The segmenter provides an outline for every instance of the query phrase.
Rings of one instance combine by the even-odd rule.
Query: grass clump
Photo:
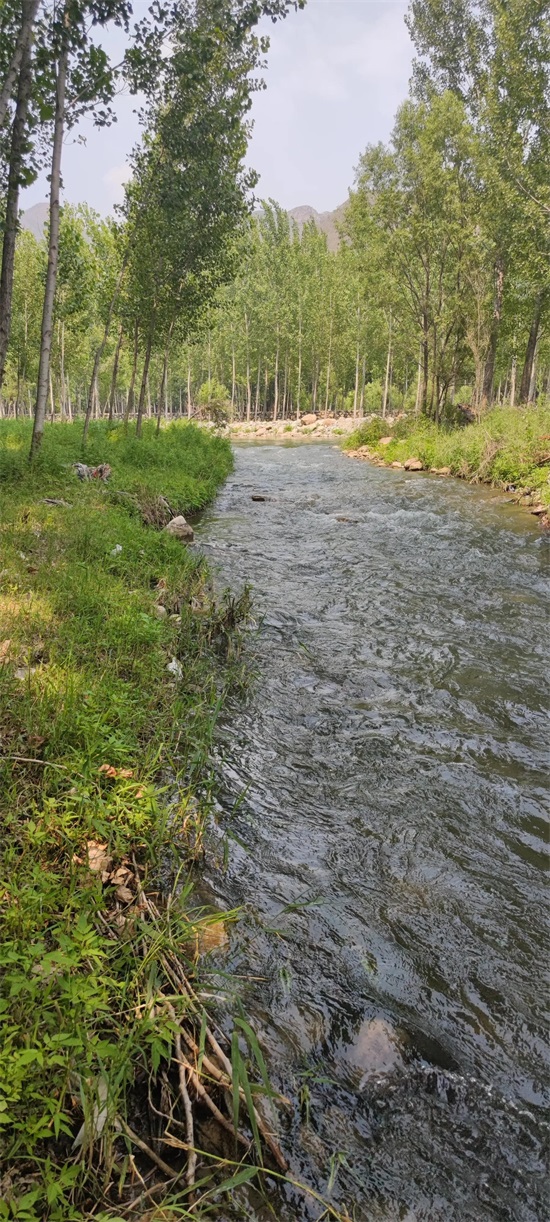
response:
[[[211,498],[232,465],[229,443],[190,427],[169,428],[156,437],[146,429],[143,443],[103,424],[92,427],[86,462],[108,461],[114,471],[109,485],[79,481],[70,463],[81,459],[78,426],[56,425],[47,430],[38,464],[28,468],[29,424],[3,422],[0,428],[0,509],[1,513],[0,636],[0,1218],[32,1222],[76,1222],[141,1216],[159,1197],[160,1163],[174,1172],[174,1192],[185,1188],[177,1217],[188,1217],[190,1182],[178,1177],[189,1156],[175,1101],[173,1051],[186,1022],[202,1044],[207,1022],[191,984],[205,916],[191,913],[189,886],[177,887],[167,907],[160,882],[170,857],[186,869],[200,853],[201,834],[211,799],[209,753],[216,717],[229,691],[242,681],[238,628],[248,613],[248,595],[215,603],[203,559],[143,520],[139,507],[164,497],[178,513],[198,509]],[[162,1097],[175,1114],[175,1150],[158,1143],[150,1125]]]
[[[383,431],[394,437],[390,444],[380,447],[373,428],[377,420],[359,427],[345,442],[345,449],[355,450],[363,446],[369,447],[376,456],[388,463],[405,461],[411,457],[419,458],[426,469],[448,467],[452,474],[474,481],[503,486],[512,484],[518,488],[518,495],[527,490],[536,493],[541,504],[550,505],[550,403],[535,407],[515,408],[496,408],[487,413],[480,422],[463,427],[446,429],[426,420],[401,421],[391,430],[387,425]]]

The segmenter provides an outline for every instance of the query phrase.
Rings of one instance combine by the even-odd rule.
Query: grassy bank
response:
[[[192,1207],[192,1181],[207,1174],[188,1147],[206,1140],[195,1117],[205,1063],[211,1066],[205,1088],[223,1111],[229,1071],[210,1044],[209,1021],[195,992],[196,965],[211,917],[190,917],[187,884],[167,902],[160,879],[200,854],[201,833],[210,802],[209,751],[217,715],[228,692],[241,681],[238,622],[246,612],[246,599],[214,604],[203,560],[158,528],[165,512],[159,494],[178,512],[195,511],[211,499],[233,464],[229,443],[192,427],[174,426],[157,436],[147,430],[141,441],[100,424],[92,429],[85,462],[112,464],[110,483],[79,482],[70,464],[80,458],[80,425],[52,425],[35,469],[27,468],[28,424],[0,424],[0,830],[1,852],[0,897],[0,1217],[34,1222],[153,1217],[148,1210],[171,1194],[180,1201],[175,1217],[205,1217],[216,1191],[205,1182]],[[250,1092],[244,1058],[233,1104]],[[158,1140],[172,1114],[171,1138]]]
[[[529,503],[550,506],[550,405],[534,408],[499,408],[487,413],[480,422],[466,427],[447,429],[413,418],[397,421],[392,428],[378,418],[364,424],[352,434],[345,444],[346,450],[356,451],[365,446],[376,459],[388,463],[404,463],[411,458],[419,460],[425,469],[448,468],[450,474],[476,482],[483,482],[502,487],[513,486],[518,500],[529,497]],[[380,439],[391,435],[392,441],[381,446]]]

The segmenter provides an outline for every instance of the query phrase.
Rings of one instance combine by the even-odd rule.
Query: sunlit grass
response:
[[[438,428],[429,421],[400,421],[394,429],[379,421],[367,422],[346,440],[345,449],[354,449],[366,444],[387,462],[402,461],[416,456],[426,468],[449,467],[452,473],[461,477],[501,485],[511,484],[538,491],[542,504],[550,504],[550,405],[544,404],[539,407],[519,408],[496,408],[486,414],[479,423],[453,429]],[[389,445],[379,446],[379,438],[385,433],[396,437]]]
[[[146,427],[143,444],[103,425],[92,427],[86,462],[108,461],[114,469],[110,485],[78,481],[71,464],[80,458],[80,426],[49,427],[37,466],[28,468],[29,423],[0,423],[0,1029],[0,1150],[3,1172],[9,1172],[8,1205],[0,1204],[0,1217],[50,1222],[125,1216],[123,1194],[115,1206],[109,1196],[118,1121],[146,1088],[151,1065],[170,1066],[172,1036],[161,1013],[156,1016],[147,1000],[154,991],[163,951],[174,944],[192,967],[206,914],[189,922],[189,891],[184,887],[143,960],[139,910],[134,903],[119,906],[125,936],[113,939],[110,929],[117,904],[115,888],[87,867],[87,844],[102,843],[114,863],[138,861],[151,874],[177,850],[178,864],[190,869],[210,806],[212,786],[209,757],[214,725],[225,695],[242,676],[234,638],[225,610],[213,604],[205,562],[177,540],[143,523],[140,497],[118,495],[138,489],[166,497],[176,512],[198,509],[212,496],[232,465],[229,444],[189,427],[167,429],[157,437]],[[98,1149],[71,1150],[75,1133],[97,1105],[98,1083],[107,1082],[108,1116]],[[180,660],[180,679],[166,671],[172,658]],[[65,501],[66,505],[46,505],[47,497]]]

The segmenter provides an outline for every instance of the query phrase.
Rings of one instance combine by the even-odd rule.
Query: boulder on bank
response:
[[[314,413],[310,413],[301,417],[301,423],[306,426],[312,425],[317,423],[317,415]]]
[[[194,531],[183,516],[181,515],[175,517],[164,527],[164,531],[184,543],[191,543],[194,539]]]
[[[423,471],[423,464],[418,458],[412,457],[406,460],[403,465],[405,470],[410,471]]]
[[[378,445],[384,446],[388,445],[394,440],[392,436],[387,436],[380,438]]]

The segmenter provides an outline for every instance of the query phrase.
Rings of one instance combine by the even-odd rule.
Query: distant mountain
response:
[[[333,252],[339,247],[340,239],[338,227],[342,222],[346,211],[347,203],[343,203],[333,211],[319,213],[312,207],[308,205],[299,206],[290,210],[288,215],[298,226],[300,233],[306,223],[313,221],[318,229],[327,235],[328,248]]]
[[[305,224],[313,221],[318,229],[326,234],[329,250],[334,251],[338,248],[340,240],[338,226],[342,221],[348,204],[344,203],[331,212],[318,212],[312,207],[308,205],[299,206],[290,210],[288,215],[296,224],[301,232]],[[36,204],[25,212],[20,220],[22,228],[31,232],[37,240],[42,239],[49,216],[49,205],[45,202]]]
[[[49,216],[49,206],[47,202],[36,204],[32,207],[23,213],[21,220],[21,227],[26,230],[30,231],[37,240],[43,239],[45,229]]]

